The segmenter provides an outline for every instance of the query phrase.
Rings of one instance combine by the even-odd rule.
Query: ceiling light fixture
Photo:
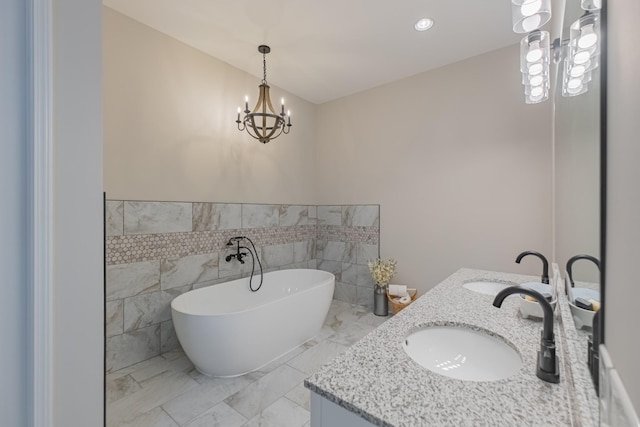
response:
[[[551,11],[550,0],[511,0],[512,6],[512,15],[513,31],[517,33],[526,33],[534,31],[540,28],[550,20],[551,16]]]
[[[258,50],[263,56],[263,78],[259,87],[260,91],[258,100],[253,110],[249,110],[249,100],[247,95],[245,98],[245,104],[244,115],[241,121],[241,117],[242,109],[238,107],[236,122],[240,131],[246,130],[249,135],[265,144],[276,138],[283,133],[288,134],[292,125],[289,110],[286,115],[287,119],[285,123],[285,107],[283,98],[281,104],[281,110],[280,115],[276,113],[272,105],[269,92],[271,87],[267,84],[266,71],[266,56],[271,50],[269,46],[263,45],[259,45]]]
[[[535,31],[526,36],[521,40],[520,57],[522,77],[522,82],[525,87],[525,102],[528,104],[538,103],[544,101],[549,98],[549,74],[550,50],[549,33],[545,31]]]
[[[431,28],[434,24],[434,23],[433,19],[429,18],[423,18],[419,20],[418,20],[414,26],[415,30],[420,31],[425,31]]]

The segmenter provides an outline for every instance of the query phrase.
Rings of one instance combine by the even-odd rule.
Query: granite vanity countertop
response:
[[[568,297],[565,292],[558,292],[558,307],[556,311],[556,316],[562,326],[561,332],[566,351],[563,359],[568,381],[573,384],[573,393],[569,393],[569,397],[574,419],[580,419],[580,427],[596,427],[599,423],[599,403],[587,364],[587,355],[588,339],[592,332],[592,328],[577,329],[568,303]],[[575,281],[576,287],[583,287],[593,289],[599,289],[599,284]]]
[[[390,319],[304,381],[308,389],[378,426],[568,426],[572,425],[571,401],[567,393],[572,384],[568,381],[563,361],[564,341],[556,339],[557,354],[560,359],[560,384],[551,384],[538,379],[535,374],[542,321],[521,318],[518,310],[519,298],[516,294],[506,298],[501,309],[492,306],[493,297],[468,290],[462,284],[472,281],[483,280],[497,281],[515,285],[526,282],[539,281],[539,277],[517,275],[461,268],[397,315]],[[503,338],[514,346],[520,354],[523,364],[518,374],[503,380],[488,382],[463,381],[439,375],[424,368],[409,358],[402,346],[405,337],[416,329],[431,325],[458,325],[488,331]],[[558,338],[559,322],[554,322],[554,330]]]

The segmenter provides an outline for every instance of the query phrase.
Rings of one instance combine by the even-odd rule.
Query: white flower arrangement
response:
[[[380,287],[384,287],[388,285],[393,277],[395,273],[396,267],[397,262],[393,259],[387,260],[382,260],[380,258],[368,262],[368,266],[372,277],[376,285]]]

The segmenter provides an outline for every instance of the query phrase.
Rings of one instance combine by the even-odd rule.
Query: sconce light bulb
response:
[[[538,62],[530,65],[528,71],[531,76],[541,74],[544,68],[542,64]]]
[[[536,86],[531,89],[531,94],[530,94],[532,98],[537,98],[543,95],[544,91],[542,86]]]
[[[237,113],[240,114],[241,112],[241,107],[238,107],[237,109]]]
[[[289,116],[290,118],[291,113],[289,109],[287,112],[287,116]]]
[[[591,59],[591,55],[589,51],[584,50],[578,52],[574,55],[573,62],[576,64],[583,64],[587,63]]]
[[[577,65],[572,68],[571,69],[570,73],[571,77],[579,77],[585,74],[586,68],[582,65]]]
[[[583,89],[583,84],[581,83],[574,87],[567,87],[567,92],[570,94],[576,94],[582,91]]]
[[[538,13],[538,12],[542,6],[542,0],[525,0],[522,5],[520,10],[522,15],[526,17],[532,16],[534,14]]]
[[[574,90],[581,87],[582,85],[582,80],[579,78],[573,78],[568,81],[567,86],[568,89],[572,89]]]
[[[526,61],[529,63],[533,63],[538,62],[541,58],[542,60],[543,53],[542,49],[540,49],[537,45],[537,41],[535,47],[533,42],[532,45],[532,49],[527,52],[526,57]]]
[[[542,85],[544,80],[542,75],[536,75],[530,77],[529,82],[531,86],[540,86]]]
[[[542,19],[540,15],[539,14],[535,14],[526,18],[522,21],[522,26],[525,31],[526,32],[530,32],[536,29],[540,26]]]
[[[583,49],[587,49],[593,47],[597,42],[598,36],[593,30],[593,25],[588,25],[582,29],[581,34],[577,42],[579,48]]]

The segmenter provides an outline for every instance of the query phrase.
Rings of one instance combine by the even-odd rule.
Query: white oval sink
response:
[[[522,365],[522,360],[518,352],[503,340],[485,333],[462,327],[448,326],[430,326],[412,333],[407,337],[403,346],[406,353],[416,362],[427,369],[438,374],[462,380],[475,381],[495,381],[507,378],[517,373]]]
[[[475,281],[471,282],[465,283],[464,282],[463,287],[472,291],[477,292],[483,294],[494,296],[498,294],[502,290],[512,285],[507,284],[499,282],[487,281]]]

